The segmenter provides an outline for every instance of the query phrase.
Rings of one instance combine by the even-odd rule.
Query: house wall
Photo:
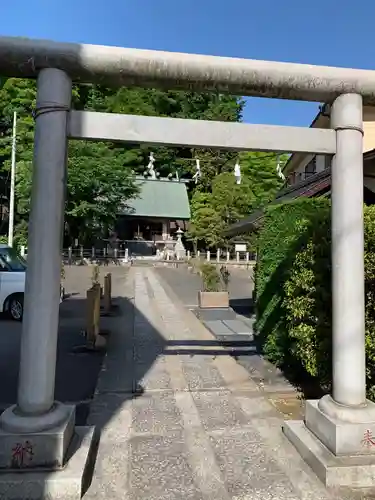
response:
[[[288,172],[287,177],[289,185],[290,185],[305,179],[308,175],[305,169],[315,158],[315,173],[319,173],[329,166],[331,158],[329,156],[321,155],[308,154],[300,157],[300,159],[296,165]],[[364,130],[363,149],[364,153],[375,149],[375,121],[366,120],[366,116],[365,114],[363,126]],[[370,116],[373,120],[373,115]]]
[[[364,153],[370,151],[375,148],[375,121],[370,121],[372,122],[364,122],[364,128],[363,147],[363,151]]]
[[[299,164],[297,168],[293,169],[288,175],[289,183],[292,184],[305,179],[307,177],[313,173],[318,173],[324,170],[329,164],[328,158],[324,155],[319,155],[309,154],[304,157]],[[310,170],[306,168],[311,162],[315,162],[315,171]]]

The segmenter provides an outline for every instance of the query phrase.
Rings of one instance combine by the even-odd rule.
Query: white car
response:
[[[25,259],[18,254],[16,250],[4,244],[0,244],[0,312],[7,313],[13,320],[22,321],[23,315],[24,296],[26,275],[27,263]],[[60,283],[60,303],[65,299],[65,288]]]
[[[25,285],[26,271],[27,265],[25,260],[18,254],[16,250],[4,244],[0,244],[0,311],[8,314],[13,319],[17,321],[21,321],[23,316],[23,309]]]

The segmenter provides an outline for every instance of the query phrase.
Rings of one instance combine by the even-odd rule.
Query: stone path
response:
[[[132,268],[121,286],[123,298],[119,303],[122,313],[109,343],[109,350],[89,419],[90,423],[101,427],[101,438],[93,481],[84,498],[90,499],[173,500],[284,500],[326,500],[334,498],[311,472],[281,432],[282,417],[269,402],[245,369],[238,364],[192,313],[188,311],[170,295],[155,271],[150,268]]]

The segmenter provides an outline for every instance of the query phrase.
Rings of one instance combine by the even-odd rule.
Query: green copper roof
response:
[[[136,183],[140,188],[140,193],[138,197],[128,202],[129,208],[123,213],[138,217],[150,217],[165,218],[179,220],[186,220],[190,219],[190,209],[186,186],[186,182],[166,179],[151,179],[137,178]]]

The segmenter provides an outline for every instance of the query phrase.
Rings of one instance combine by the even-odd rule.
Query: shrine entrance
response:
[[[286,423],[285,429],[289,438],[314,467],[314,452],[306,453],[313,435],[317,451],[322,446],[328,448],[333,457],[360,454],[362,444],[356,436],[363,435],[363,430],[371,421],[375,426],[375,406],[366,400],[365,375],[363,221],[362,104],[375,105],[375,72],[260,61],[68,44],[20,39],[0,38],[0,73],[4,75],[37,78],[37,93],[33,184],[29,228],[28,261],[19,379],[18,403],[4,412],[0,418],[1,429],[14,435],[53,433],[63,425],[72,429],[72,414],[66,406],[54,401],[54,390],[59,304],[61,241],[64,213],[67,143],[68,139],[110,140],[141,144],[228,149],[234,151],[249,151],[301,152],[332,155],[332,261],[333,283],[333,393],[317,402],[308,402],[305,424]],[[302,128],[96,113],[71,110],[72,81],[118,85],[161,86],[172,89],[212,90],[243,95],[316,101],[331,104],[331,129]]]

